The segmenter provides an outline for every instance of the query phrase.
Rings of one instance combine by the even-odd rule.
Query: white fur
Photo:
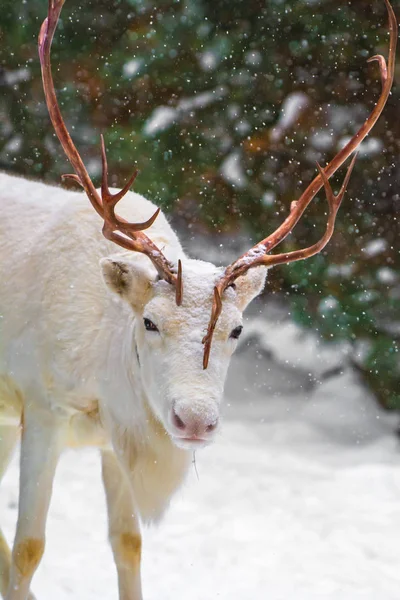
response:
[[[172,263],[183,260],[183,306],[176,306],[173,287],[158,278],[148,257],[123,251],[101,235],[102,222],[83,193],[71,192],[0,173],[1,221],[0,227],[0,426],[15,427],[23,420],[23,444],[25,431],[31,464],[24,477],[40,468],[34,458],[44,452],[36,438],[28,435],[28,425],[51,446],[55,464],[63,446],[93,444],[108,452],[112,450],[132,493],[133,509],[142,520],[158,519],[165,509],[172,494],[182,482],[190,462],[193,444],[182,439],[173,419],[174,411],[188,423],[204,432],[208,426],[217,422],[225,377],[235,342],[228,336],[241,322],[241,314],[247,304],[262,288],[265,277],[264,269],[254,270],[237,282],[237,290],[228,289],[224,298],[224,308],[216,330],[208,370],[202,369],[203,339],[209,320],[213,287],[222,270],[212,264],[187,258],[162,212],[147,233]],[[129,193],[118,206],[118,213],[129,221],[143,222],[153,214],[156,207],[137,193]],[[43,508],[43,525],[31,531],[22,524],[21,506],[15,544],[28,537],[42,538],[52,479],[52,466],[43,490],[38,492],[37,504]],[[31,574],[24,585],[10,586],[6,600],[26,600]],[[157,325],[159,333],[146,331],[142,320],[147,317]],[[14,550],[10,579],[17,578]],[[210,442],[213,432],[200,436]],[[137,591],[125,598],[141,598]],[[114,550],[118,567],[118,550]]]

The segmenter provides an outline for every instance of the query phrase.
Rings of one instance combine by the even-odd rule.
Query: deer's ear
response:
[[[157,278],[157,272],[146,257],[140,256],[126,257],[117,255],[101,259],[100,264],[104,281],[110,290],[120,296],[132,306],[136,311],[141,311],[145,305],[151,298],[153,284]]]
[[[238,306],[241,311],[245,310],[248,304],[263,291],[265,284],[267,273],[267,267],[260,266],[249,270],[245,275],[238,278],[235,282]]]

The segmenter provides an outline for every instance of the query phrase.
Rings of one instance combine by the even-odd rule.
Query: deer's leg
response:
[[[40,413],[33,410],[26,410],[24,414],[24,421],[22,429],[20,471],[19,509],[16,533],[12,552],[9,585],[5,600],[28,600],[31,580],[41,560],[44,548],[45,524],[50,500],[55,470],[61,450],[61,429],[55,418],[47,413]]]
[[[14,426],[4,426],[0,426],[0,480],[1,480],[7,468],[18,437],[18,427]],[[11,559],[11,553],[5,538],[0,528],[0,593],[4,598],[8,587]]]
[[[119,591],[119,600],[142,600],[140,567],[141,553],[141,538],[139,522],[134,512],[134,504],[130,485],[113,452],[109,451],[102,451],[102,472],[107,501],[109,525],[109,537],[115,560],[118,575]]]

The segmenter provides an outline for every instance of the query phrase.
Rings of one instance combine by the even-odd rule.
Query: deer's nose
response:
[[[180,404],[175,402],[173,405],[171,418],[173,426],[176,431],[177,437],[188,439],[208,439],[217,427],[219,420],[218,410],[216,406],[207,405],[202,407],[201,405],[193,406],[185,404]]]

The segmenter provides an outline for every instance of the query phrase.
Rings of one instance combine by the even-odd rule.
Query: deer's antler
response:
[[[74,169],[76,174],[63,176],[73,179],[82,186],[95,210],[104,219],[103,233],[105,237],[125,249],[142,253],[148,256],[157,270],[160,277],[176,287],[176,303],[181,305],[182,297],[182,269],[180,260],[176,269],[143,231],[152,225],[160,212],[159,208],[150,219],[143,223],[129,223],[115,214],[116,204],[126,195],[138,174],[136,170],[120,192],[112,194],[108,187],[107,177],[108,173],[105,146],[102,136],[101,141],[101,149],[103,170],[102,175],[101,196],[97,191],[71,138],[65,125],[57,100],[51,70],[51,45],[60,14],[65,0],[49,0],[48,7],[48,15],[42,25],[39,36],[39,53],[45,97],[51,120],[56,133],[66,154]]]
[[[222,300],[223,292],[250,269],[262,265],[270,267],[308,258],[322,251],[331,238],[334,230],[336,216],[347,187],[356,158],[354,157],[346,175],[344,183],[338,196],[334,196],[328,180],[343,164],[371,131],[381,114],[389,97],[394,77],[395,58],[398,33],[398,29],[396,17],[389,0],[385,0],[389,17],[390,43],[388,64],[383,56],[373,56],[367,62],[378,61],[382,80],[382,91],[379,99],[370,115],[360,129],[323,170],[317,163],[319,173],[303,193],[298,201],[292,202],[289,216],[285,220],[275,231],[226,268],[222,276],[215,287],[213,305],[207,333],[203,340],[204,347],[203,368],[207,368],[209,359],[213,334],[222,309]],[[330,206],[326,232],[319,242],[305,249],[282,254],[271,255],[267,254],[289,235],[302,216],[308,205],[323,186]]]

